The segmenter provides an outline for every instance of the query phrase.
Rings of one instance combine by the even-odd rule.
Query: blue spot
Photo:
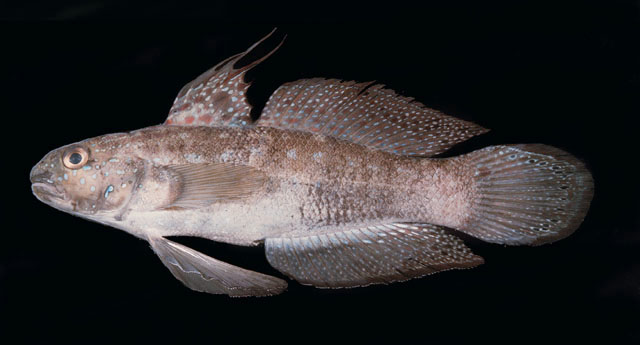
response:
[[[112,185],[109,185],[106,189],[104,194],[105,200],[108,197],[109,193],[113,192],[114,188]]]

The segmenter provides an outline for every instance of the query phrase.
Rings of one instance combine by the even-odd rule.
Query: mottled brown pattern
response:
[[[470,178],[456,159],[418,159],[394,155],[372,150],[347,142],[303,132],[285,131],[273,128],[240,128],[161,126],[133,132],[130,141],[140,157],[150,161],[160,156],[164,165],[209,162],[223,162],[252,166],[264,172],[270,179],[272,186],[270,193],[275,195],[284,194],[295,200],[296,223],[284,219],[277,229],[268,229],[277,232],[311,229],[353,223],[366,224],[380,222],[421,221],[450,226],[454,226],[461,221],[460,216],[470,198],[468,185]],[[273,197],[268,193],[259,197],[268,199]],[[275,204],[280,201],[274,198],[271,202]]]
[[[165,125],[97,137],[51,151],[31,171],[32,190],[38,199],[60,210],[127,231],[147,241],[176,278],[194,290],[238,296],[261,296],[279,293],[288,286],[284,280],[235,267],[166,239],[165,235],[195,236],[241,245],[264,244],[270,264],[302,283],[323,287],[349,287],[405,280],[448,269],[473,267],[484,261],[441,227],[453,228],[489,242],[518,245],[548,243],[570,235],[579,225],[588,210],[593,190],[592,178],[582,163],[567,153],[544,145],[493,146],[458,157],[444,159],[420,158],[443,152],[456,143],[487,131],[480,126],[445,115],[378,85],[322,79],[309,79],[285,84],[273,94],[256,124],[251,124],[244,73],[276,50],[242,67],[235,64],[258,44],[253,45],[247,52],[231,57],[189,83],[179,92]],[[71,148],[83,153],[82,164],[62,163]]]

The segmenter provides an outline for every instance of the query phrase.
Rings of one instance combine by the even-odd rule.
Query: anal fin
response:
[[[213,294],[225,294],[233,297],[260,296],[276,295],[284,291],[288,284],[282,279],[251,271],[220,261],[180,244],[161,237],[150,237],[149,242],[154,251],[174,276],[188,287],[196,291],[205,292]]]
[[[394,223],[336,232],[331,232],[298,237],[267,238],[265,242],[266,254],[269,263],[277,269],[303,284],[331,288],[353,287],[407,280],[446,270],[474,267],[484,262],[481,257],[473,254],[460,239],[447,233],[443,228],[431,224],[403,223]]]

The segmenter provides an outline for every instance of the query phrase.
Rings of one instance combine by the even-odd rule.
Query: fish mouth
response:
[[[55,201],[60,202],[65,200],[64,193],[62,193],[53,185],[48,183],[40,182],[34,182],[31,186],[32,191],[36,198],[41,201],[47,203],[51,203]]]
[[[40,163],[33,167],[30,173],[31,190],[35,197],[40,201],[50,206],[59,210],[68,212],[68,211],[73,209],[73,203],[64,189],[61,185],[57,184],[52,179],[52,173],[42,168],[42,164]]]

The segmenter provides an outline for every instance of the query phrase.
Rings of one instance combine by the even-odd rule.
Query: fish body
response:
[[[126,215],[108,224],[143,238],[150,230],[161,236],[196,236],[243,245],[258,244],[269,236],[298,232],[319,231],[326,227],[336,228],[383,223],[408,222],[417,219],[454,228],[463,220],[459,217],[472,199],[470,184],[463,182],[471,178],[458,159],[419,159],[373,150],[322,135],[274,128],[254,127],[244,128],[222,127],[155,126],[129,133],[103,136],[75,144],[88,147],[104,156],[91,164],[92,169],[79,171],[60,183],[74,186],[84,178],[87,189],[95,186],[92,203],[85,203],[84,207],[88,212],[103,199],[109,185],[114,187],[106,199],[117,198],[120,192],[127,195],[112,212]],[[181,180],[168,177],[172,166],[196,166],[210,163],[221,163],[250,167],[264,174],[265,183],[246,198],[233,199],[196,208],[162,209],[171,205],[179,197]],[[44,159],[37,169],[47,170],[53,159]],[[97,172],[108,181],[103,183],[91,177]]]
[[[322,287],[349,287],[405,280],[448,269],[473,267],[484,262],[446,228],[461,231],[489,242],[518,245],[548,243],[570,235],[585,216],[592,194],[591,176],[580,161],[560,150],[543,145],[494,146],[449,159],[429,158],[470,137],[487,132],[484,128],[440,113],[377,85],[316,78],[285,84],[272,95],[257,122],[251,121],[245,95],[248,85],[243,79],[244,73],[269,55],[238,69],[235,64],[245,52],[224,61],[181,89],[164,125],[89,139],[51,151],[31,171],[32,189],[38,199],[63,211],[121,229],[147,241],[173,275],[194,290],[238,296],[257,296],[281,293],[287,286],[284,280],[232,266],[165,238],[169,236],[194,236],[240,245],[264,245],[270,264],[301,283]]]

